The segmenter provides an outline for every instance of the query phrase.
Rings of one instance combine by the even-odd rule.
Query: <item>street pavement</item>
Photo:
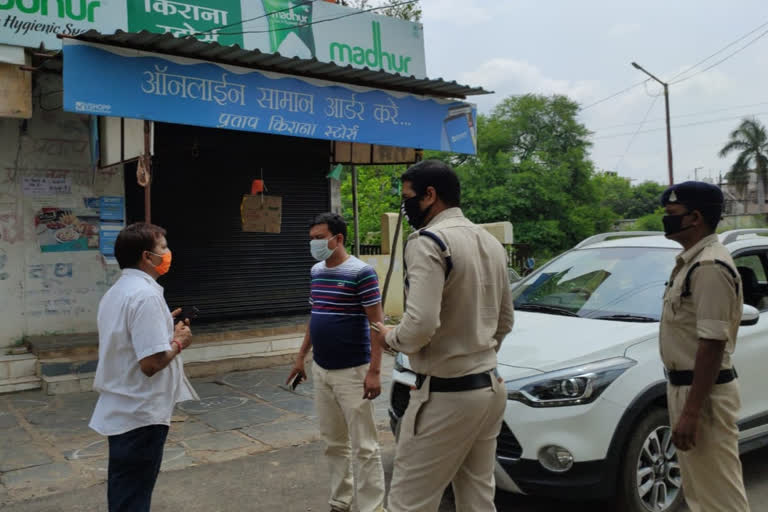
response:
[[[155,493],[153,511],[209,512],[245,510],[327,511],[327,471],[312,404],[312,380],[300,385],[294,393],[283,386],[289,368],[283,367],[232,373],[215,378],[195,379],[193,383],[202,401],[180,404],[171,427],[162,470]],[[106,510],[105,488],[107,449],[104,439],[88,429],[87,424],[97,396],[93,393],[47,396],[38,391],[0,396],[0,510],[17,512],[93,512]],[[496,501],[498,510],[530,511],[613,512],[611,505],[599,503],[565,503],[550,499],[524,497],[499,492]],[[745,455],[745,476],[754,512],[762,510],[759,504],[768,502],[768,449]],[[376,402],[387,481],[391,475],[394,440],[388,429],[387,404],[391,358],[387,358],[382,374],[385,390]],[[455,510],[448,491],[439,511],[446,512]]]

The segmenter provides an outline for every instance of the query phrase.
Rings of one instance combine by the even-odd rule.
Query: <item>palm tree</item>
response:
[[[766,187],[768,186],[768,133],[765,126],[755,118],[744,118],[736,130],[731,132],[729,141],[719,152],[720,157],[724,157],[735,150],[739,152],[735,161],[732,165],[731,170],[727,175],[728,183],[734,186],[743,193],[749,178],[749,173],[754,172],[757,176],[757,201],[761,214],[765,206]]]

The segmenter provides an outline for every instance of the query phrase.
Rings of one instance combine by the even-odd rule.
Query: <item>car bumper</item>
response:
[[[522,494],[555,496],[566,499],[601,499],[612,495],[614,490],[613,480],[605,478],[607,465],[604,460],[584,462],[576,462],[568,472],[561,474],[551,472],[542,467],[538,460],[526,459],[520,459],[516,461],[502,460],[497,458],[496,479],[497,486],[504,491]]]
[[[536,495],[555,493],[565,498],[603,498],[613,494],[616,480],[614,461],[607,460],[608,449],[624,409],[610,401],[599,398],[593,403],[584,406],[540,408],[533,408],[516,401],[508,401],[503,426],[497,442],[497,462],[515,486],[505,485],[506,479],[497,479],[497,485],[504,490]],[[565,448],[573,455],[574,465],[564,473],[547,470],[538,460],[539,450],[553,445]]]

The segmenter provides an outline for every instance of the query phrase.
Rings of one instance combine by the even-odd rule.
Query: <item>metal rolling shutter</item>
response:
[[[167,228],[169,245],[173,253],[172,271],[158,281],[164,286],[167,302],[171,307],[198,306],[201,320],[288,315],[308,312],[309,273],[314,261],[309,253],[308,222],[312,215],[329,209],[328,178],[328,142],[176,125],[163,124],[158,127],[152,193],[153,222]],[[252,179],[260,178],[262,168],[268,194],[282,196],[282,233],[242,233],[240,211],[242,195],[250,192]]]

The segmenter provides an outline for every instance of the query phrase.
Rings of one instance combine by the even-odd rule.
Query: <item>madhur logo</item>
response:
[[[275,16],[283,20],[296,22],[304,24],[308,22],[309,18],[308,16],[299,14],[297,11],[296,13],[292,7],[289,11],[285,11],[277,13],[271,13],[270,16]]]
[[[103,104],[98,104],[86,102],[77,101],[75,104],[75,110],[79,112],[85,112],[103,114],[110,114],[112,109],[111,105]]]

